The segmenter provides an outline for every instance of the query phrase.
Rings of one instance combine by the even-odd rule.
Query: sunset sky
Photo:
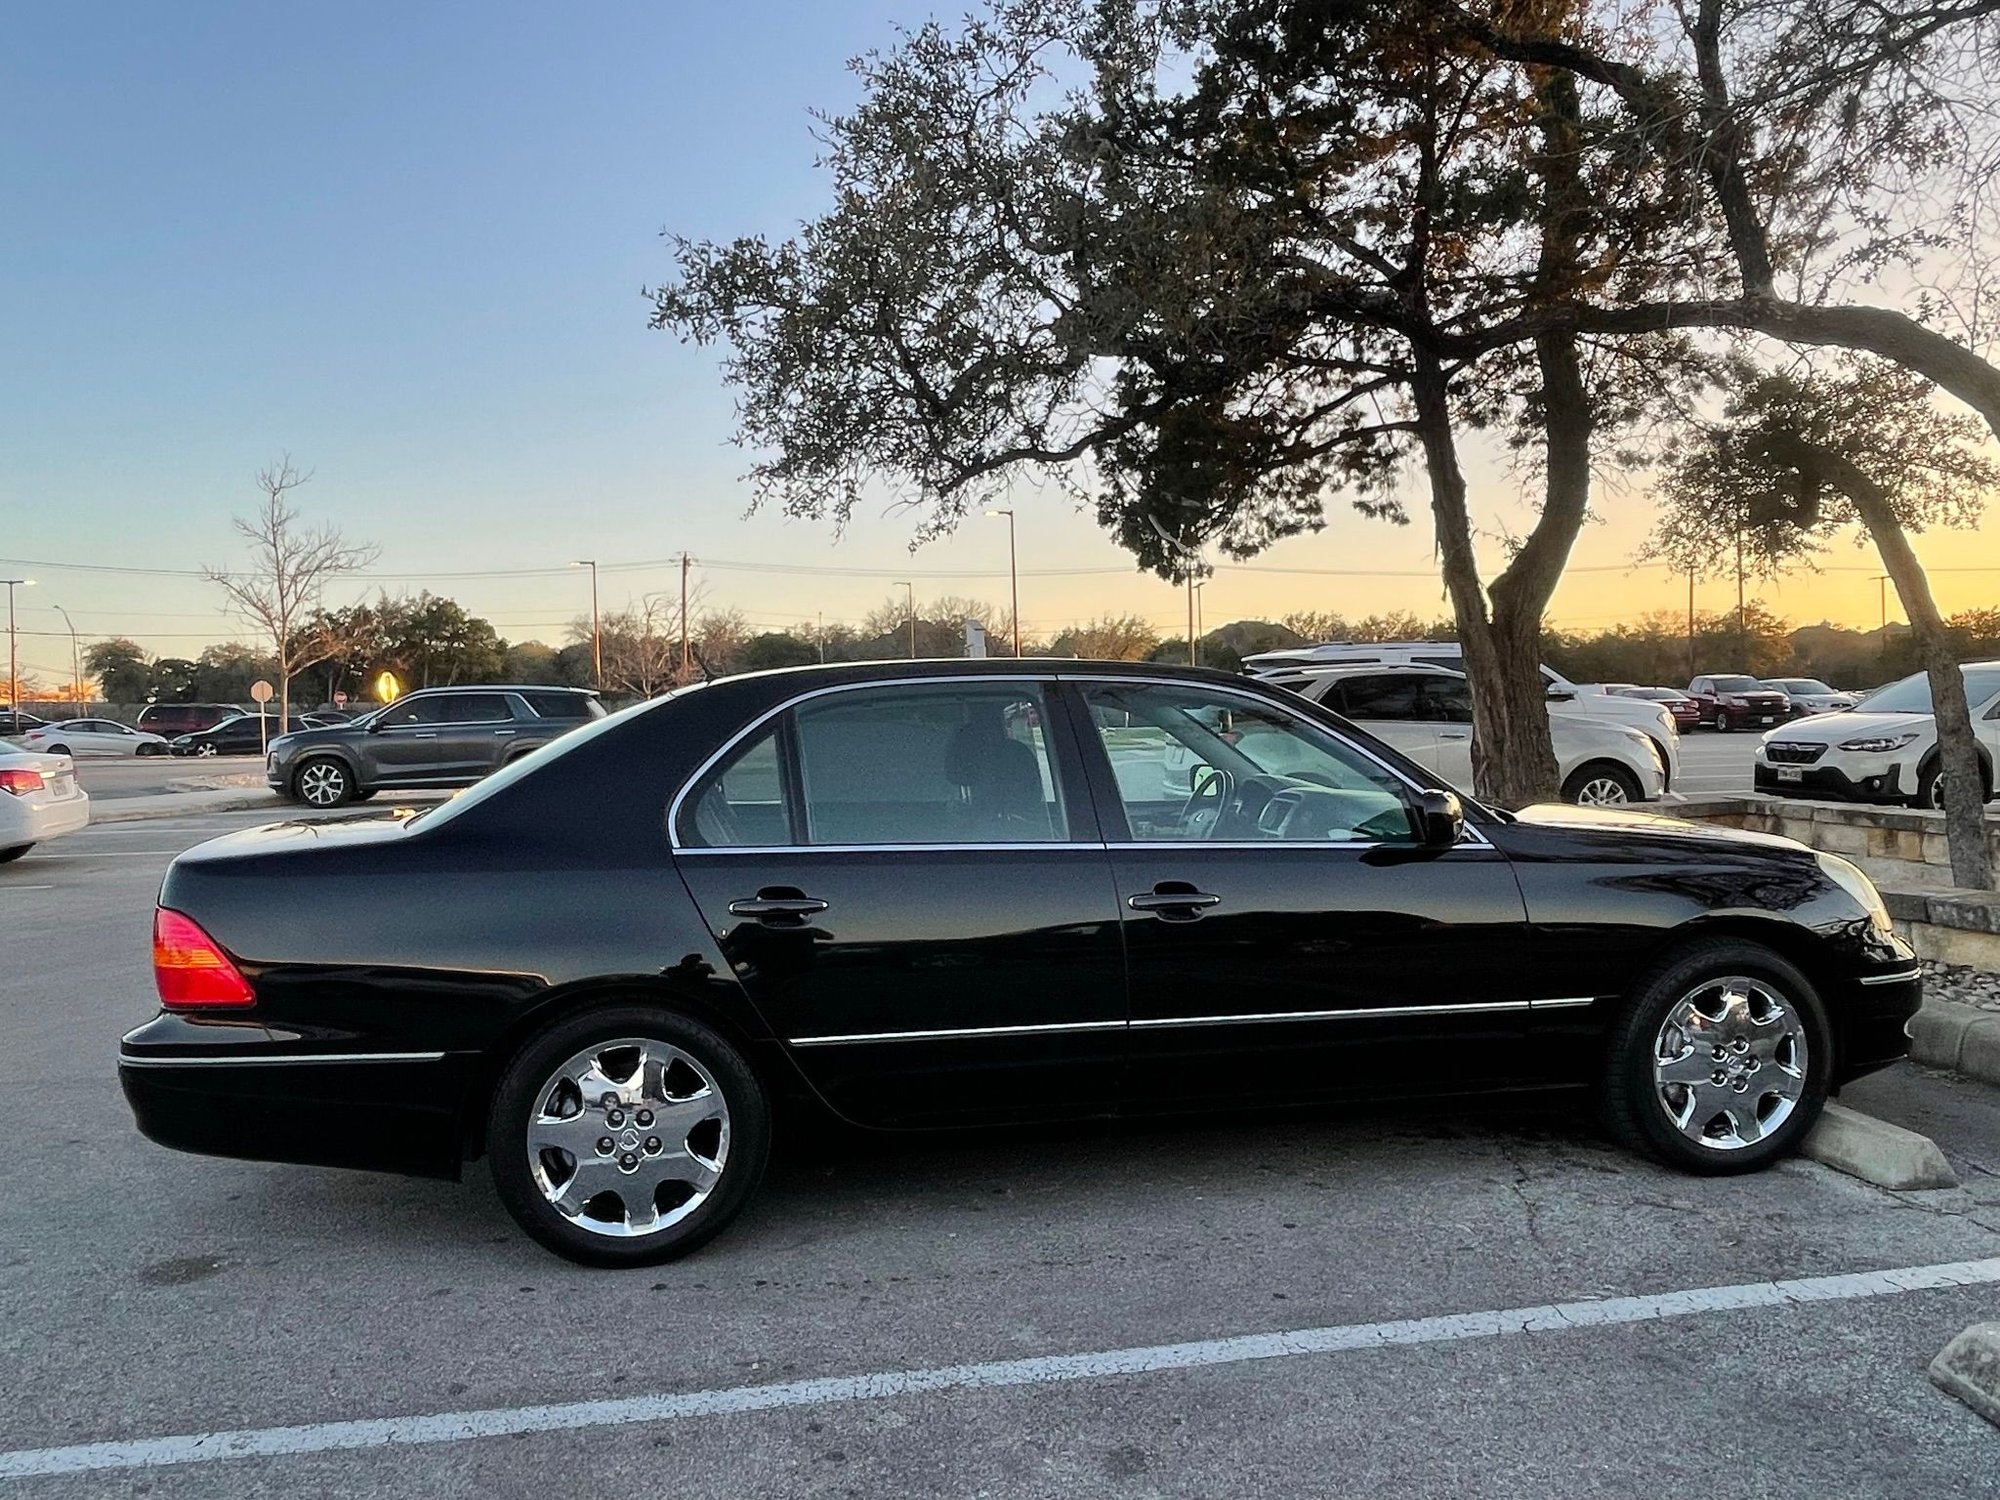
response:
[[[709,604],[741,608],[764,629],[857,619],[912,578],[920,598],[949,593],[1006,598],[1006,527],[985,519],[911,556],[909,516],[867,514],[845,535],[768,515],[750,519],[715,356],[648,330],[642,288],[670,271],[660,232],[781,234],[825,204],[806,112],[853,98],[843,61],[933,8],[884,0],[656,4],[422,6],[74,5],[17,8],[0,62],[0,507],[0,573],[38,579],[19,595],[24,661],[52,678],[68,670],[59,604],[87,639],[122,633],[173,656],[240,632],[195,569],[237,561],[227,522],[253,499],[252,475],[283,451],[316,472],[301,507],[383,547],[375,577],[344,582],[329,601],[430,587],[489,617],[507,638],[556,640],[589,600],[575,557],[600,559],[606,608],[675,584],[671,555],[691,551]],[[1327,532],[1277,546],[1249,568],[1223,567],[1204,592],[1205,623],[1305,609],[1444,613],[1421,491],[1409,491],[1415,525],[1398,529],[1335,510]],[[1139,613],[1177,629],[1182,596],[1143,577],[1054,492],[1024,488],[1018,496],[1023,620],[1038,634],[1098,613]],[[1588,628],[1686,604],[1686,581],[1630,563],[1650,516],[1642,488],[1605,495],[1552,610],[1558,623]],[[1753,590],[1795,621],[1878,622],[1874,554],[1843,546],[1826,571]],[[2000,527],[1921,544],[1946,609],[1997,602]],[[1531,517],[1512,475],[1483,464],[1475,474],[1483,528],[1519,532]],[[1733,603],[1733,583],[1704,585],[1703,608]]]

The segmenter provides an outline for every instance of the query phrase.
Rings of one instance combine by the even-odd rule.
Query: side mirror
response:
[[[1550,683],[1547,688],[1546,695],[1549,700],[1564,702],[1575,700],[1577,694],[1573,687],[1564,684]]]
[[[1414,810],[1419,845],[1427,849],[1449,849],[1458,843],[1462,834],[1464,821],[1462,805],[1457,795],[1451,792],[1425,789],[1416,794]]]

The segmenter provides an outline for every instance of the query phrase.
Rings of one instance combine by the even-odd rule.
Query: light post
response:
[[[1202,592],[1208,580],[1204,579],[1193,583],[1194,599],[1193,640],[1197,642],[1201,639],[1203,627],[1202,609],[1204,601]],[[1195,658],[1195,652],[1191,650],[1191,663]]]
[[[594,684],[600,691],[603,686],[601,647],[601,630],[598,597],[598,563],[594,560],[576,560],[570,566],[586,567],[590,570],[591,580],[593,666]]]
[[[917,617],[914,605],[914,590],[913,583],[906,581],[895,581],[895,586],[903,586],[907,592],[907,605],[909,616],[910,650],[910,659],[915,660],[918,654],[917,645]]]
[[[1010,616],[1012,625],[1013,656],[1018,659],[1022,656],[1021,631],[1018,609],[1018,578],[1015,521],[1015,511],[1011,508],[996,508],[984,512],[989,517],[1004,517],[1009,525]]]
[[[1880,624],[1882,632],[1886,634],[1887,617],[1886,596],[1886,585],[1889,580],[1889,575],[1877,575],[1878,589],[1878,599],[1880,615]]]
[[[34,586],[35,580],[26,578],[0,579],[8,588],[8,626],[10,663],[8,684],[9,700],[9,709],[18,717],[20,709],[18,690],[19,685],[15,591],[18,587]]]
[[[52,606],[62,616],[71,637],[73,678],[72,701],[80,714],[82,702],[82,679],[80,665],[80,651],[78,637],[72,622],[63,606]]]

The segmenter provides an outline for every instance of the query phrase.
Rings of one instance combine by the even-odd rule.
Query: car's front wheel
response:
[[[496,1189],[509,1212],[530,1236],[559,1255],[588,1265],[623,1266],[653,1264],[683,1255],[721,1231],[748,1201],[761,1176],[769,1149],[770,1111],[764,1090],[740,1052],[713,1030],[685,1016],[648,1005],[624,1004],[592,1010],[557,1024],[527,1044],[505,1069],[492,1099],[485,1142]]]
[[[294,772],[291,784],[292,799],[317,808],[332,808],[340,806],[353,799],[355,789],[353,776],[343,762],[330,758],[308,760]]]
[[[1830,1031],[1819,995],[1798,968],[1759,945],[1733,940],[1710,940],[1682,950],[1627,1000],[1608,1037],[1604,1096],[1608,1122],[1622,1141],[1692,1173],[1721,1174],[1754,1170],[1792,1151],[1817,1119],[1828,1093],[1832,1051]]]
[[[1644,793],[1638,780],[1626,767],[1608,761],[1589,763],[1573,771],[1562,787],[1562,796],[1567,803],[1590,806],[1608,806],[1623,805],[1640,801]]]
[[[1912,805],[1921,809],[1942,810],[1944,806],[1944,792],[1946,777],[1941,764],[1933,762],[1926,765],[1919,775],[1919,788]],[[1991,800],[1991,789],[1982,776],[1982,800]]]
[[[1717,731],[1721,733],[1730,733],[1734,728],[1734,723],[1728,711],[1718,708],[1715,715],[1714,724]]]

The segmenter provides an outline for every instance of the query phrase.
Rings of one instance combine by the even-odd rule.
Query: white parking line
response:
[[[2000,1258],[1430,1317],[923,1369],[821,1378],[687,1393],[249,1429],[0,1452],[0,1479],[110,1470],[128,1470],[224,1460],[455,1442],[539,1432],[566,1431],[892,1398],[925,1392],[1009,1388],[1391,1347],[1640,1323],[1715,1312],[1875,1297],[2000,1282]]]

